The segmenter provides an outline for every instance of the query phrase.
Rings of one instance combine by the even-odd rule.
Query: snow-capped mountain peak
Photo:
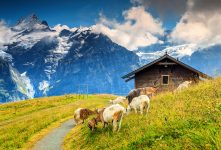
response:
[[[36,16],[38,15],[33,14],[29,16],[28,17],[19,19],[19,20],[15,26],[13,27],[12,28],[13,31],[21,32],[21,31],[25,32],[38,31],[50,31],[50,29],[47,22],[46,21],[42,21]]]

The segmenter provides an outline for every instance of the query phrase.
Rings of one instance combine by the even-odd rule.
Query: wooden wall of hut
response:
[[[164,60],[163,62],[158,62],[158,63],[147,68],[135,74],[135,88],[139,88],[151,86],[158,86],[159,88],[158,92],[166,91],[170,91],[176,89],[179,85],[180,84],[185,81],[189,81],[198,82],[199,80],[199,75],[185,68],[184,67],[169,61],[169,62]],[[167,85],[163,84],[162,79],[163,81],[163,75],[168,75],[169,77],[169,84]]]

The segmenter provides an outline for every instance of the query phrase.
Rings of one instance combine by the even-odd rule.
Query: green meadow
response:
[[[132,113],[124,116],[120,132],[113,133],[111,125],[103,130],[100,122],[96,131],[91,132],[87,126],[87,123],[74,127],[65,138],[63,145],[63,150],[90,149],[217,149],[221,149],[221,78],[209,81],[204,81],[180,92],[174,93],[170,92],[161,94],[151,99],[151,106],[148,116]],[[29,149],[40,139],[54,128],[58,127],[63,122],[73,117],[73,113],[76,108],[85,107],[93,109],[107,106],[109,100],[115,97],[114,95],[89,95],[87,99],[76,95],[68,95],[52,97],[38,98],[31,100],[9,103],[0,105],[0,149]]]
[[[102,130],[101,123],[95,132],[90,131],[86,124],[80,125],[72,129],[70,133],[66,137],[62,148],[66,150],[85,149],[151,149],[156,150],[163,149],[169,149],[167,150],[176,149],[221,149],[221,78],[210,81],[205,81],[182,91],[177,93],[173,93],[171,92],[158,95],[151,100],[151,107],[148,116],[131,113],[123,118],[122,127],[120,132],[112,133],[112,127],[110,126]]]

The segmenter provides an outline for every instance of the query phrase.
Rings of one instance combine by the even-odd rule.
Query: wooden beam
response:
[[[159,65],[178,65],[175,63],[170,62],[172,63],[169,62],[160,62],[156,64]]]
[[[132,76],[128,78],[124,81],[127,82],[134,78],[136,76]]]

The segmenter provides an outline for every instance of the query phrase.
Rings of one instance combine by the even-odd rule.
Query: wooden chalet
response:
[[[126,82],[132,79],[134,79],[135,83],[135,88],[150,87],[156,86],[160,88],[158,90],[159,92],[164,91],[173,90],[177,88],[182,82],[187,81],[192,81],[195,83],[204,78],[205,79],[210,79],[211,77],[193,68],[174,58],[170,56],[166,53],[165,55],[154,61],[147,64],[142,67],[135,70],[122,77]]]

